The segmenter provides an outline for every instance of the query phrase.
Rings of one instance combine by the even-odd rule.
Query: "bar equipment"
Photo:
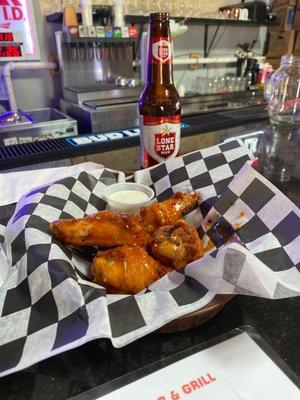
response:
[[[147,45],[147,32],[141,32],[140,47],[140,60],[133,60],[133,50],[135,42],[132,38],[102,38],[80,37],[66,43],[61,32],[56,32],[56,39],[63,90],[63,97],[60,101],[60,106],[63,112],[78,120],[79,133],[94,133],[135,127],[139,126],[138,101],[143,85],[138,79],[145,80]],[[244,90],[245,78],[225,82],[218,78],[212,83],[208,83],[209,90],[186,94],[182,99],[183,115],[192,115],[216,111],[221,107],[225,109],[235,107],[242,107],[246,105],[259,104],[262,100],[259,94],[254,96]],[[237,61],[235,56],[225,57],[174,58],[174,65],[224,63]],[[173,23],[171,27],[173,37],[185,32],[187,28],[185,24]],[[108,8],[106,21],[99,20],[107,31],[107,24],[110,20]],[[140,67],[136,75],[133,67]],[[100,10],[103,15],[102,5]],[[96,31],[100,27],[96,25]],[[144,16],[147,11],[143,10]],[[94,24],[98,22],[94,19]]]
[[[57,62],[8,62],[2,68],[2,78],[6,88],[9,105],[10,110],[0,116],[0,146],[9,146],[15,144],[63,137],[77,135],[77,122],[72,118],[53,108],[38,109],[26,111],[19,109],[16,100],[14,93],[11,74],[13,70],[57,70]]]
[[[129,106],[135,101],[135,106],[142,87],[134,75],[133,66],[133,41],[129,38],[118,38],[80,37],[66,42],[62,32],[56,32],[56,41],[63,88],[63,98],[60,103],[62,111],[77,119],[80,132],[100,131],[106,128],[116,128],[120,123],[115,114],[116,109],[111,113],[105,114],[107,106],[118,106],[118,117],[125,122],[129,119],[132,126],[132,120],[135,113]]]
[[[0,116],[0,146],[8,146],[16,144],[26,143],[48,139],[52,139],[77,135],[77,125],[76,121],[55,108],[46,108],[42,109],[38,109],[25,111],[18,111],[18,119],[8,118],[11,116],[11,112],[9,112]]]

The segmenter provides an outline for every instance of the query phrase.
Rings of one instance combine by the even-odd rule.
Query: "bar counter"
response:
[[[116,112],[113,117],[115,121],[111,121],[112,126],[117,125],[118,129],[112,128],[93,133],[47,140],[37,141],[1,147],[3,145],[0,139],[0,171],[6,171],[16,168],[27,168],[32,165],[35,169],[37,163],[53,162],[53,166],[57,166],[56,161],[65,162],[72,160],[76,163],[86,161],[92,161],[100,163],[109,168],[123,170],[134,170],[139,168],[139,128],[135,125],[136,121],[131,119],[129,125],[120,126],[122,120],[120,112]],[[264,104],[256,104],[240,108],[208,113],[187,115],[183,116],[182,123],[180,153],[184,154],[219,143],[230,137],[260,130],[267,124],[267,116]]]
[[[103,339],[90,342],[80,347],[48,359],[22,371],[0,379],[0,398],[10,400],[24,399],[37,400],[61,400],[69,398],[143,367],[213,338],[243,325],[251,325],[296,374],[300,375],[300,359],[299,354],[300,326],[299,297],[273,301],[265,299],[239,295],[233,297],[217,315],[207,322],[190,330],[165,334],[153,333],[120,349],[114,348],[108,339]],[[191,142],[184,148],[184,152],[218,143],[230,136],[234,136],[261,131],[268,123],[262,122],[215,132],[211,132],[191,137]],[[292,181],[280,188],[296,205],[300,207],[300,187],[299,183]]]

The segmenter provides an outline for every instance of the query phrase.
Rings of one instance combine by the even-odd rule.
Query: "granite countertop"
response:
[[[142,338],[123,348],[117,349],[112,346],[110,341],[106,339],[92,341],[80,347],[53,357],[24,370],[0,379],[0,399],[15,400],[19,399],[36,400],[63,400],[76,395],[154,362],[206,341],[243,325],[251,325],[296,374],[300,375],[300,328],[299,297],[280,300],[273,300],[244,296],[234,296],[214,318],[202,325],[186,331],[167,334],[158,334],[154,333]],[[300,185],[296,181],[281,187],[281,190],[299,206],[300,202]]]
[[[200,326],[190,330],[169,334],[151,334],[121,349],[113,348],[109,340],[102,339],[88,343],[78,348],[61,354],[39,363],[25,370],[0,379],[0,398],[10,400],[15,399],[40,400],[65,399],[112,380],[134,370],[206,341],[232,329],[246,324],[254,327],[257,331],[294,372],[300,375],[299,341],[300,329],[299,298],[294,298],[275,301],[251,297],[236,296],[211,320]]]

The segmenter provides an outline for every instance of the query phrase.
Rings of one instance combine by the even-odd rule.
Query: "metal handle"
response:
[[[72,61],[78,61],[78,49],[76,44],[70,44],[71,60]]]
[[[88,44],[87,42],[87,49],[88,57],[89,61],[92,61],[94,58],[94,47],[93,43],[89,42]]]
[[[97,43],[95,47],[96,58],[99,62],[100,61],[102,57],[101,52],[101,44],[99,43]]]
[[[68,44],[67,43],[63,43],[62,49],[63,57],[64,59],[69,60],[70,58],[70,49]]]
[[[79,43],[79,57],[80,61],[85,61],[86,59],[86,49],[85,45],[81,43],[80,45]]]

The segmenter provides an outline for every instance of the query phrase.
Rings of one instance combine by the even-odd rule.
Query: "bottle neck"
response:
[[[171,39],[169,21],[152,21],[150,25],[148,52],[148,63],[147,84],[162,85],[173,84],[173,49]]]

